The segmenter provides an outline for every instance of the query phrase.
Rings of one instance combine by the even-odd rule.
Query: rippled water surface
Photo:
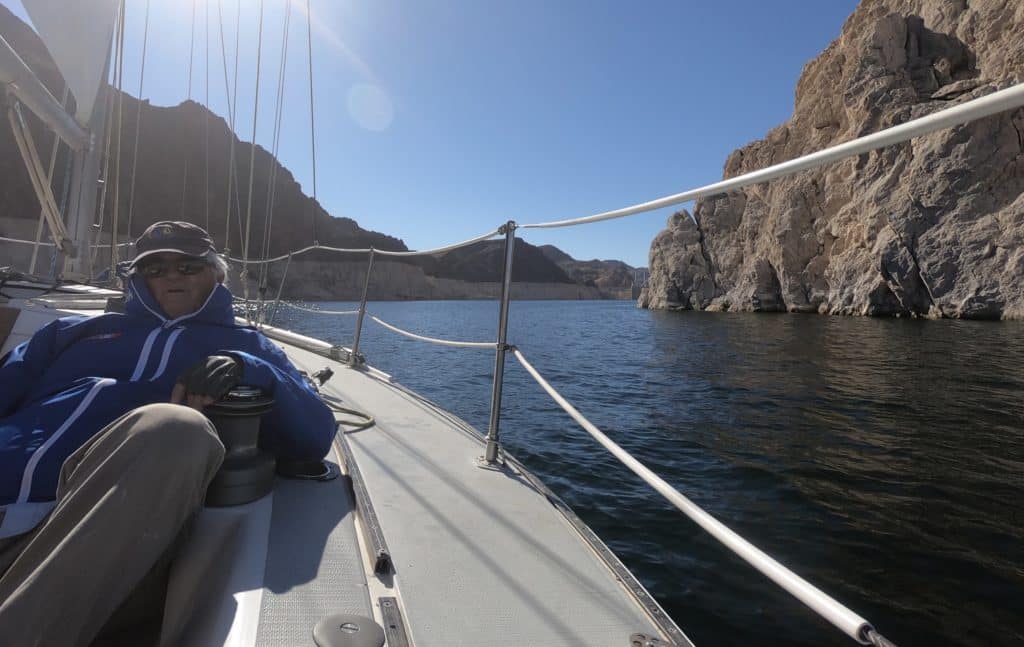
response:
[[[1024,645],[1024,325],[1015,323],[892,320],[811,316],[648,312],[625,302],[513,302],[508,339],[586,416],[660,475],[736,531],[868,619],[897,645]],[[548,483],[619,555],[697,645],[831,645],[856,644],[730,554],[619,464],[550,401],[511,356],[507,363],[501,435],[508,449]],[[367,320],[361,344],[369,362],[483,430],[488,420],[494,352],[434,346],[402,338]],[[371,312],[396,325],[430,336],[473,341],[495,339],[497,305],[492,302],[371,303]],[[283,310],[278,323],[336,343],[351,344],[354,320]],[[322,303],[323,309],[347,309],[354,304]]]

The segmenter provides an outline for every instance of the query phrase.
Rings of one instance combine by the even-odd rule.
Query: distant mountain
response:
[[[426,274],[438,277],[487,282],[500,281],[504,259],[504,240],[491,240],[479,243],[438,256],[425,259],[422,265]],[[553,262],[543,253],[542,249],[517,238],[515,242],[515,252],[512,275],[514,281],[524,281],[548,283],[577,283],[558,264]]]
[[[586,285],[594,286],[603,290],[622,289],[632,288],[636,268],[617,260],[597,260],[579,261],[552,245],[543,245],[538,248],[540,252],[567,274],[572,281]]]
[[[323,246],[405,251],[407,247],[400,238],[362,228],[351,218],[331,216],[320,204],[305,194],[300,184],[265,148],[238,140],[225,120],[192,100],[173,107],[160,107],[111,90],[115,112],[111,123],[121,122],[120,139],[113,133],[102,231],[110,233],[116,201],[119,241],[136,237],[151,223],[163,220],[187,220],[206,227],[219,247],[238,257],[243,253],[247,230],[249,258],[262,258],[264,249],[272,257],[318,243]],[[9,127],[0,128],[0,236],[28,230],[39,214],[39,206]],[[419,267],[425,276],[476,283],[499,282],[503,264],[503,241],[493,239],[435,257],[397,258],[393,262]],[[533,245],[517,239],[513,278],[516,282],[620,287],[624,284],[568,269]],[[4,7],[0,5],[0,32],[59,99],[64,82],[36,33]],[[30,121],[40,156],[48,160],[53,137],[30,112],[24,111]],[[313,252],[302,255],[300,260],[334,264],[362,262],[366,257],[326,252]],[[62,145],[52,184],[59,204],[69,152]],[[234,176],[229,193],[230,147],[234,141]],[[134,135],[141,115],[137,163]],[[248,194],[251,159],[253,163],[253,194]],[[408,273],[395,272],[396,281],[408,280]],[[416,293],[413,298],[431,298],[428,293]],[[120,173],[114,172],[120,151]],[[402,294],[397,282],[391,293]],[[267,213],[274,213],[268,228]]]

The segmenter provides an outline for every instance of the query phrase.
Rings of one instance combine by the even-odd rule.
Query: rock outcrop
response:
[[[696,202],[692,216],[684,210],[672,216],[650,247],[650,279],[637,304],[646,308],[804,312],[973,318],[1024,318],[1024,110],[1007,112],[807,172]],[[1011,0],[864,0],[847,20],[838,39],[804,69],[797,86],[792,119],[729,156],[723,176],[730,178],[893,126],[1024,81],[1024,2]]]

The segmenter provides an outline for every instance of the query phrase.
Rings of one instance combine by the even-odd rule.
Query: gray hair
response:
[[[207,262],[214,267],[218,281],[228,288],[228,281],[229,265],[227,259],[222,255],[212,250],[211,249],[204,257]]]

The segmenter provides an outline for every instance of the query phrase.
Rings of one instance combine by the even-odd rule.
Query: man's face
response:
[[[197,311],[207,299],[217,283],[215,268],[203,259],[174,253],[159,253],[145,259],[138,264],[138,273],[143,277],[150,292],[170,319],[174,319]]]

